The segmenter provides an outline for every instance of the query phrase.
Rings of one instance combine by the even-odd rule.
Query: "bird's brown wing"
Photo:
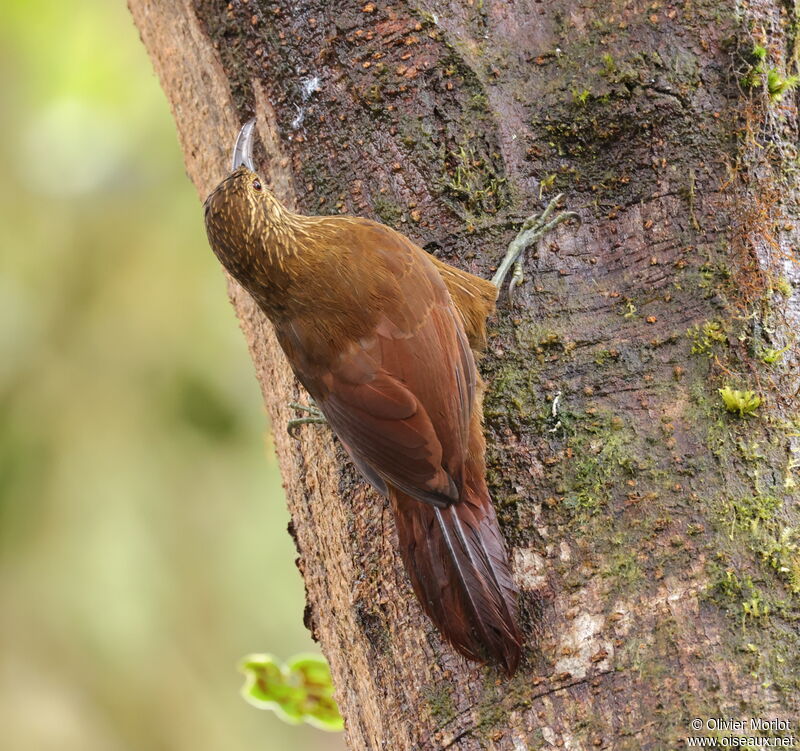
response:
[[[458,313],[471,347],[476,352],[484,351],[486,344],[486,319],[494,312],[498,289],[491,281],[477,276],[442,261],[431,254],[426,253],[426,256],[433,264],[447,288],[454,307]],[[392,235],[392,242],[400,246],[422,250],[403,235],[389,228],[381,226],[381,228]],[[360,220],[365,223],[369,220]]]
[[[359,468],[378,488],[377,477],[418,500],[442,506],[459,500],[476,382],[475,365],[462,325],[436,269],[421,249],[371,246],[369,250],[373,267],[370,279],[380,280],[372,293],[377,305],[371,312],[371,330],[357,339],[342,337],[340,349],[333,351],[326,345],[326,335],[313,317],[298,317],[275,328],[297,376],[315,400]]]
[[[490,281],[459,269],[431,256],[433,262],[447,287],[454,305],[459,314],[471,347],[476,352],[482,352],[486,346],[486,319],[494,312],[498,289]]]

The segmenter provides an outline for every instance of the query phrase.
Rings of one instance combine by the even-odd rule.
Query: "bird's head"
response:
[[[230,173],[207,198],[204,204],[205,223],[210,245],[222,264],[239,281],[247,287],[259,273],[267,271],[265,265],[276,250],[275,246],[286,212],[258,174],[253,159],[253,141],[256,121],[254,117],[242,126],[234,146]]]

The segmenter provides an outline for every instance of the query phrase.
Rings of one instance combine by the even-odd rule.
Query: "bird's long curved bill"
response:
[[[237,137],[232,154],[231,170],[234,171],[244,164],[251,171],[256,172],[253,160],[253,145],[256,119],[254,116],[242,126]]]

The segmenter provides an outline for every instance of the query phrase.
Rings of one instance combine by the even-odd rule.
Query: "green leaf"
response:
[[[728,387],[717,389],[728,412],[737,412],[741,418],[747,415],[753,414],[762,403],[762,399],[752,391],[744,391],[732,389]]]
[[[784,76],[776,69],[772,68],[767,73],[767,88],[771,99],[776,100],[780,100],[785,92],[795,88],[800,82],[800,77],[796,75]]]
[[[761,350],[760,357],[765,364],[772,364],[780,360],[783,354],[788,351],[791,345],[788,345],[780,350],[772,348],[764,348]]]
[[[256,708],[272,710],[284,721],[290,724],[308,723],[323,730],[338,731],[343,730],[343,721],[333,696],[333,686],[329,665],[322,656],[307,654],[296,655],[288,660],[286,664],[280,664],[274,656],[267,654],[250,654],[242,660],[238,668],[247,676],[242,691],[243,698]]]

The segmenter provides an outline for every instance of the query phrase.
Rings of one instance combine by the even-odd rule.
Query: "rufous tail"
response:
[[[465,486],[459,502],[440,509],[414,499],[391,487],[390,492],[395,515],[402,557],[414,590],[423,608],[442,634],[461,654],[474,661],[498,663],[510,677],[515,672],[520,660],[522,637],[517,621],[517,592],[511,577],[504,544],[482,475],[476,478],[467,472],[467,480],[476,480],[477,487]]]

